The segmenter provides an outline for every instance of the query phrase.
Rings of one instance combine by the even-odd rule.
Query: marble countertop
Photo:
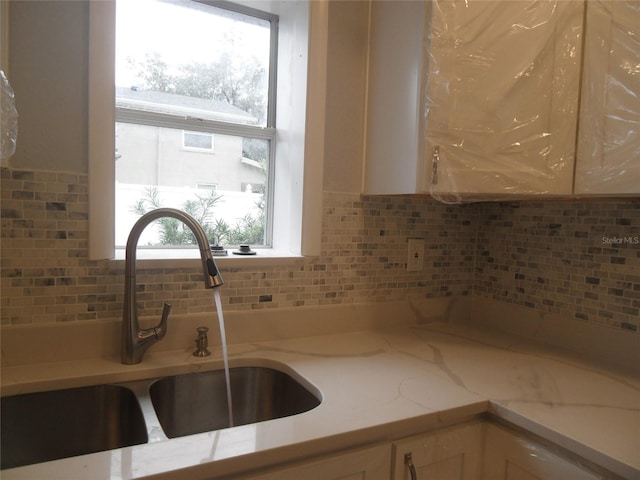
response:
[[[413,325],[229,345],[231,365],[281,365],[323,396],[319,407],[296,416],[3,471],[3,480],[44,478],[53,479],[208,478],[370,443],[389,441],[487,412],[497,415],[570,450],[626,478],[640,478],[640,377],[587,362],[556,348],[547,347],[484,328],[436,323],[425,325]],[[67,384],[100,383],[221,367],[221,358],[216,354],[204,360],[193,357],[186,350],[149,353],[142,364],[131,369],[114,359],[89,359],[82,362],[64,361],[48,364],[46,376],[37,364],[3,368],[3,392],[17,392],[25,385],[39,383],[47,387],[66,378]]]

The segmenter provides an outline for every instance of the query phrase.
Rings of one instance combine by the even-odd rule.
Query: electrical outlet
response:
[[[407,264],[407,271],[419,271],[423,270],[424,264],[424,239],[416,238],[408,239]]]

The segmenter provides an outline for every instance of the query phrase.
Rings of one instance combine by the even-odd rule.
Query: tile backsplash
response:
[[[468,233],[473,229],[474,218],[470,209],[443,205],[421,199],[369,197],[362,198],[356,194],[325,193],[322,223],[322,251],[319,257],[296,260],[293,264],[251,268],[220,268],[226,284],[220,291],[225,310],[236,310],[375,301],[380,302],[411,297],[432,297],[470,294],[473,269],[474,237]],[[124,288],[124,262],[92,261],[87,259],[88,230],[87,179],[85,175],[3,169],[2,174],[2,324],[13,324],[120,318]],[[139,315],[160,315],[163,302],[172,303],[174,315],[215,311],[211,293],[202,287],[202,274],[199,268],[161,269],[137,268]],[[425,272],[406,272],[407,237],[425,238]]]
[[[558,313],[581,320],[600,323],[637,333],[640,328],[640,201],[601,201],[490,203],[475,206],[478,217],[474,283],[474,294],[533,308],[541,312]]]
[[[235,310],[386,301],[408,298],[478,295],[623,329],[627,333],[638,333],[640,321],[640,202],[621,201],[492,203],[462,206],[445,205],[423,198],[362,196],[355,194],[324,192],[321,255],[287,264],[262,267],[220,268],[226,283],[220,291],[225,310]],[[92,261],[87,259],[88,231],[87,176],[82,174],[2,169],[1,324],[39,323],[121,318],[124,262]],[[138,268],[140,315],[159,315],[164,301],[172,303],[174,313],[187,314],[214,310],[211,294],[202,287],[200,268],[161,269]],[[407,238],[425,239],[425,269],[421,272],[406,272]]]

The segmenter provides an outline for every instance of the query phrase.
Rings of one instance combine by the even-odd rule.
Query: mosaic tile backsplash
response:
[[[469,295],[474,294],[623,329],[630,334],[638,333],[640,301],[640,202],[609,201],[589,202],[544,202],[508,204],[497,203],[460,206],[444,205],[428,199],[400,197],[373,197],[325,192],[322,223],[322,251],[319,257],[296,260],[293,264],[253,268],[220,268],[226,283],[221,292],[224,310],[237,310],[385,301],[413,298]],[[38,323],[121,318],[123,287],[123,262],[89,261],[87,255],[88,233],[87,176],[78,174],[2,169],[1,324]],[[215,311],[210,293],[202,287],[200,268],[168,269],[138,269],[140,315],[160,315],[163,302],[172,302],[174,315]],[[425,238],[425,269],[421,272],[406,272],[407,238]]]
[[[640,201],[569,201],[561,202],[486,203],[475,207],[478,216],[474,282],[474,294],[533,308],[544,312],[559,313],[581,320],[600,323],[637,333],[640,328]]]
[[[469,209],[436,204],[417,199],[389,199],[374,197],[361,199],[359,195],[326,193],[324,201],[321,256],[314,258],[297,260],[295,264],[254,268],[220,268],[226,285],[220,291],[225,310],[234,310],[393,300],[414,296],[470,295],[473,269],[474,239],[469,233],[474,217]],[[88,231],[87,176],[35,171],[2,170],[2,323],[58,322],[63,321],[120,318],[124,288],[124,262],[90,261],[87,257]],[[137,269],[138,299],[141,306],[140,315],[160,315],[163,302],[172,303],[174,315],[215,311],[210,291],[203,289],[201,268],[171,269]],[[423,273],[406,271],[407,236],[425,238],[425,263],[439,266]]]

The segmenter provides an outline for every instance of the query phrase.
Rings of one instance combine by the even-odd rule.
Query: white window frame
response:
[[[116,122],[120,122],[183,130],[183,148],[188,151],[213,152],[213,134],[217,133],[237,137],[255,138],[268,141],[270,145],[267,178],[266,212],[264,238],[264,244],[257,246],[271,248],[273,244],[272,234],[273,230],[274,184],[273,178],[277,159],[276,154],[276,110],[277,98],[278,40],[279,19],[277,15],[245,5],[226,1],[204,0],[192,0],[225,10],[231,11],[270,22],[269,71],[266,126],[258,126],[240,122],[225,121],[215,120],[196,113],[192,116],[184,113],[185,109],[178,107],[175,113],[168,113],[153,111],[146,109],[141,110],[120,105],[116,102],[115,118]],[[184,131],[212,135],[212,149],[203,149],[195,147],[184,147]],[[161,254],[160,250],[155,251]]]
[[[206,152],[209,153],[214,151],[214,134],[210,132],[201,132],[189,130],[182,130],[182,149],[188,151]],[[203,147],[188,145],[186,141],[188,135],[205,136],[209,137],[211,141],[211,147]]]
[[[328,1],[322,0],[307,2],[274,1],[270,2],[250,1],[237,2],[256,8],[268,8],[280,17],[278,48],[277,152],[277,168],[273,177],[274,204],[272,211],[279,213],[273,217],[273,246],[271,257],[314,256],[320,255],[326,86],[328,15]],[[89,256],[92,260],[121,258],[115,251],[114,239],[115,219],[115,84],[115,1],[107,0],[99,2],[90,2],[89,63]]]

